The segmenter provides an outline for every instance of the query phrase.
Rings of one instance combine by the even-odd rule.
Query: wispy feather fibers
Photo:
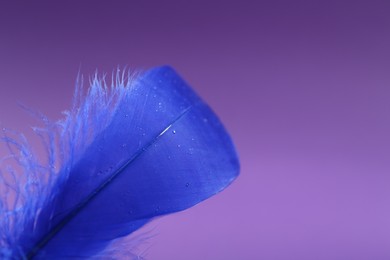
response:
[[[73,259],[102,258],[118,256],[129,258],[133,256],[128,251],[130,244],[122,242],[123,238],[134,232],[155,217],[183,210],[196,204],[221,191],[237,177],[239,168],[236,152],[229,136],[217,117],[212,111],[170,67],[159,67],[138,75],[117,72],[109,88],[104,80],[95,76],[87,93],[83,94],[81,76],[77,83],[72,109],[66,113],[63,120],[53,123],[41,115],[45,128],[33,129],[43,139],[47,149],[47,162],[42,163],[34,156],[24,136],[5,129],[3,138],[11,154],[0,161],[3,165],[12,159],[17,167],[1,167],[0,178],[0,259]]]

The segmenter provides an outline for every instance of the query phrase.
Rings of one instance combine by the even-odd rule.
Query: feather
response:
[[[152,69],[142,74],[116,73],[109,88],[104,79],[95,75],[88,90],[84,96],[82,77],[78,77],[73,105],[70,111],[66,112],[63,120],[53,123],[44,116],[39,114],[46,127],[33,129],[44,141],[48,156],[47,162],[42,163],[34,156],[24,136],[5,129],[3,139],[11,154],[0,162],[14,161],[13,165],[0,170],[0,189],[2,197],[0,204],[0,259],[73,259],[98,258],[112,251],[120,251],[121,243],[124,249],[130,245],[120,241],[156,217],[180,211],[191,207],[223,190],[239,175],[239,161],[231,139],[220,121],[210,108],[180,77],[172,68],[166,66]]]

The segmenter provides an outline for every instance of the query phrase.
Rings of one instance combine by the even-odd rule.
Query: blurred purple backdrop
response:
[[[390,259],[390,5],[390,1],[192,1],[83,1],[1,1],[0,6],[0,119],[3,124],[30,134],[29,126],[37,123],[16,106],[17,100],[47,114],[53,119],[60,118],[61,112],[69,107],[78,69],[85,75],[98,71],[111,73],[118,65],[133,68],[146,68],[169,63],[194,87],[215,110],[232,134],[240,154],[242,166],[241,176],[231,187],[215,197],[189,210],[160,219],[152,224],[157,233],[147,254],[148,259],[232,259],[301,260]]]

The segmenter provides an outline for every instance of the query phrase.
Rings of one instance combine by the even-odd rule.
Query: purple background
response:
[[[53,119],[59,118],[62,111],[69,107],[78,68],[87,75],[97,70],[110,73],[118,65],[133,68],[145,68],[170,63],[204,97],[222,119],[234,138],[241,158],[242,168],[240,177],[232,186],[217,196],[189,210],[159,220],[150,225],[157,234],[147,255],[149,259],[268,259],[273,260],[390,259],[390,1],[192,1],[97,1],[0,1],[0,119],[3,124],[32,134],[28,127],[36,122],[16,106],[17,100],[47,114]]]

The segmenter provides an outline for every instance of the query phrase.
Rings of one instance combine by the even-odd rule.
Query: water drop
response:
[[[171,132],[174,134],[176,134],[176,131],[174,130]]]
[[[189,183],[186,183],[185,186],[188,187],[189,187]]]
[[[179,144],[176,146],[179,148],[182,146]]]

